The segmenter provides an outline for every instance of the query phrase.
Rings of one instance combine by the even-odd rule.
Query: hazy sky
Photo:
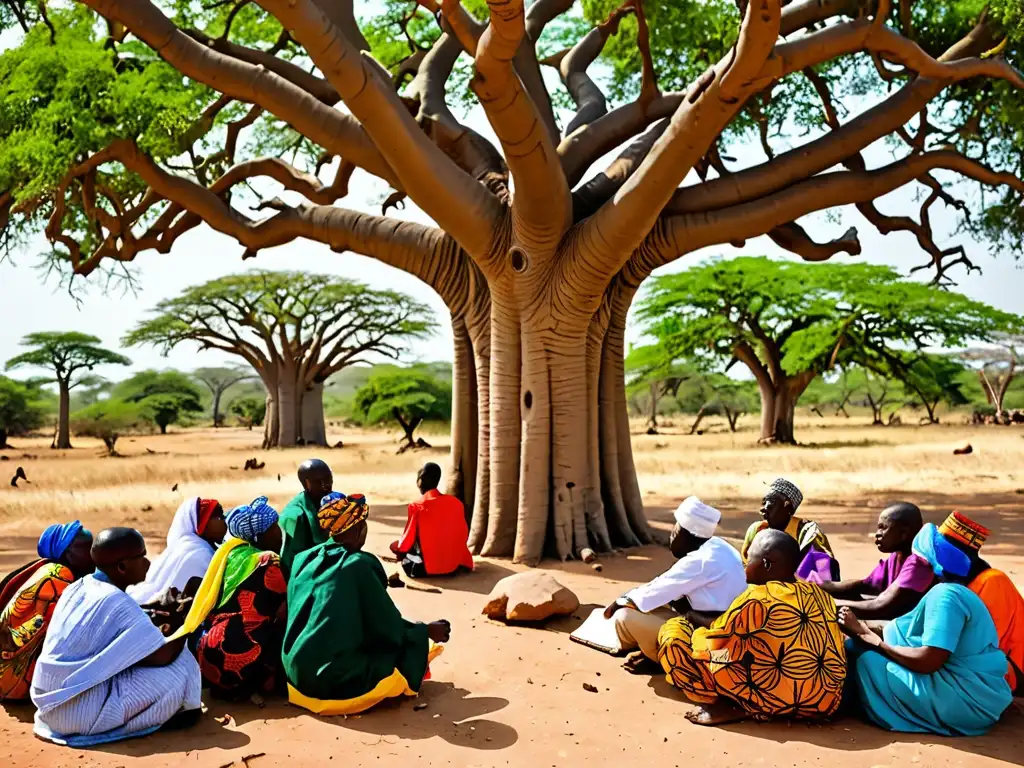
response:
[[[93,334],[113,349],[119,346],[119,339],[161,299],[174,296],[187,286],[251,268],[300,270],[335,274],[410,293],[433,307],[443,328],[433,339],[414,343],[409,350],[408,360],[452,359],[450,325],[445,307],[431,289],[403,272],[353,254],[335,254],[322,245],[302,241],[259,253],[258,258],[242,263],[240,244],[204,226],[179,239],[170,254],[145,253],[137,257],[133,267],[137,275],[138,293],[104,292],[101,286],[78,279],[75,298],[59,287],[54,279],[46,281],[36,267],[48,245],[40,235],[10,262],[0,264],[0,307],[4,308],[0,334],[0,363],[19,352],[18,340],[26,333],[45,330],[77,330]],[[1003,309],[1024,314],[1024,275],[1013,253],[989,254],[987,245],[966,243],[960,238],[939,238],[940,246],[962,242],[983,271],[982,275],[957,273],[958,290]],[[905,272],[927,259],[907,232],[881,237],[853,208],[842,212],[842,222],[819,217],[802,221],[818,239],[836,238],[851,225],[857,225],[865,251],[860,260],[891,265]],[[185,370],[227,362],[227,356],[211,351],[198,353],[194,345],[178,348],[165,358],[149,347],[126,350],[136,369],[170,366]],[[714,254],[784,254],[766,236],[748,242],[742,250],[723,245],[688,255],[668,267],[668,271],[683,269]],[[349,197],[339,204],[375,212],[385,191],[382,184],[357,171]],[[910,190],[892,194],[880,203],[886,212],[916,215],[918,204]],[[764,161],[759,148],[730,152],[744,164]],[[951,228],[952,213],[935,206],[932,218],[939,230]],[[885,148],[877,147],[868,153],[869,165],[876,166],[891,160]],[[480,132],[491,134],[482,113],[473,113],[467,120]],[[408,210],[390,215],[428,222],[412,205]],[[123,378],[125,369],[96,371],[113,379]]]

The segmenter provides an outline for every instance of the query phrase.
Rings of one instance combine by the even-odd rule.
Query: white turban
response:
[[[714,534],[721,517],[721,513],[717,509],[705,504],[698,497],[692,496],[684,500],[674,512],[674,518],[679,525],[696,537],[706,539],[711,538]]]

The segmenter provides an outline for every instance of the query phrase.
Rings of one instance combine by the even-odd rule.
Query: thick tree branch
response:
[[[794,221],[773,228],[767,234],[777,245],[799,256],[805,261],[816,262],[826,261],[839,253],[845,253],[849,255],[859,255],[862,251],[856,227],[851,227],[838,239],[824,243],[816,243],[801,226]]]

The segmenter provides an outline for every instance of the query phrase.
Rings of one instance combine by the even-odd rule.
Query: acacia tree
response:
[[[1021,25],[1018,0],[859,0],[703,0],[611,6],[615,0],[582,0],[583,18],[568,16],[574,0],[435,0],[423,0],[429,14],[399,3],[360,30],[350,0],[299,0],[157,5],[149,0],[83,0],[73,13],[50,12],[48,28],[29,13],[25,43],[9,57],[10,67],[37,74],[20,78],[0,135],[12,136],[0,167],[0,210],[15,232],[44,220],[57,258],[81,276],[149,250],[168,252],[178,237],[203,222],[238,240],[246,256],[302,237],[378,259],[418,277],[435,289],[451,310],[455,341],[453,478],[473,516],[470,541],[475,551],[535,562],[546,549],[563,558],[591,543],[600,550],[649,540],[629,444],[622,364],[626,315],[635,292],[651,271],[695,250],[765,235],[810,261],[861,250],[854,230],[824,244],[813,241],[798,220],[818,210],[851,204],[879,231],[913,234],[940,280],[968,260],[963,248],[937,246],[928,217],[936,204],[961,205],[934,172],[945,171],[996,188],[995,196],[973,198],[972,231],[1017,243],[1023,234],[1019,149]],[[421,208],[438,226],[424,226],[338,207],[357,167]],[[472,60],[471,90],[498,140],[496,145],[458,120],[447,104],[453,69],[462,54]],[[927,191],[918,219],[884,213],[876,200],[899,187],[919,184]],[[740,169],[723,149],[758,133],[769,160]],[[244,208],[246,181],[268,179],[294,197],[259,201],[260,218]],[[871,169],[862,151],[882,138],[902,142],[893,162]],[[606,45],[612,72],[610,100],[588,70]],[[539,71],[538,55],[556,67],[568,91],[551,93]],[[109,33],[102,36],[84,6],[104,17]],[[622,154],[607,167],[590,168],[619,146]],[[574,112],[560,129],[555,107],[564,104]],[[878,98],[859,113],[865,92]],[[367,51],[370,38],[386,70]]]
[[[375,355],[398,359],[406,342],[429,335],[435,326],[428,308],[403,294],[385,290],[373,290],[359,283],[334,276],[260,271],[221,278],[186,290],[180,297],[159,302],[151,318],[140,323],[123,339],[126,345],[150,344],[167,352],[184,342],[196,342],[200,349],[215,349],[243,358],[263,381],[267,391],[267,410],[264,422],[264,447],[310,444],[327,445],[323,406],[323,384],[330,376],[348,366],[370,361]]]
[[[212,396],[212,418],[214,427],[220,427],[223,423],[223,415],[221,411],[221,401],[225,393],[236,384],[255,378],[255,374],[251,371],[238,367],[209,367],[196,369],[192,375],[208,389]]]
[[[375,370],[366,383],[355,392],[352,403],[365,424],[379,424],[394,421],[403,429],[404,441],[398,452],[402,453],[409,449],[430,446],[421,438],[415,439],[414,432],[425,420],[448,420],[451,416],[451,385],[435,377],[429,369],[417,366],[409,369],[391,369]]]
[[[58,386],[59,405],[58,410],[58,432],[53,447],[59,449],[71,449],[69,419],[71,390],[78,386],[94,384],[98,379],[87,374],[99,365],[130,365],[131,361],[127,357],[99,346],[101,342],[100,338],[77,332],[40,332],[26,335],[20,345],[31,349],[8,360],[6,366],[7,370],[23,367],[43,368],[51,371]]]
[[[775,261],[761,257],[745,257],[724,261],[716,259],[686,271],[655,278],[637,313],[647,334],[655,338],[665,360],[691,358],[709,368],[728,368],[738,362],[746,366],[757,381],[761,397],[761,442],[795,443],[793,427],[796,403],[817,376],[841,364],[859,363],[910,384],[911,379],[934,394],[933,366],[919,367],[923,349],[930,346],[957,346],[970,339],[990,340],[995,334],[1018,325],[1021,319],[942,288],[906,280],[889,267],[833,264],[814,265]]]
[[[1009,414],[1004,406],[1006,395],[1011,385],[1019,372],[1019,366],[1024,360],[1017,349],[1024,348],[1024,333],[998,335],[995,340],[999,346],[966,350],[958,355],[959,359],[970,364],[979,364],[977,374],[987,401],[995,410],[995,419],[1004,424],[1011,424]]]
[[[179,422],[185,415],[202,412],[201,390],[188,376],[177,371],[171,370],[161,371],[147,370],[138,373],[119,383],[114,387],[111,395],[113,399],[138,404],[151,418],[162,434],[166,434],[167,427],[171,424]]]

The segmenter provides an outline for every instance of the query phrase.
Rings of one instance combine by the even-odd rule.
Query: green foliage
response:
[[[47,409],[45,401],[39,389],[27,383],[0,376],[0,447],[5,446],[6,436],[22,435],[43,425]]]
[[[95,377],[76,376],[80,370],[90,371],[99,365],[130,365],[131,361],[125,356],[101,347],[99,338],[78,332],[39,332],[29,334],[22,339],[21,346],[31,349],[7,361],[6,366],[7,370],[25,367],[45,368],[52,371],[57,381],[69,386],[88,385],[95,382]]]
[[[94,404],[73,414],[71,418],[71,426],[75,433],[82,436],[97,438],[103,441],[110,455],[116,455],[115,446],[118,439],[124,434],[146,428],[152,421],[152,415],[142,403],[113,399],[109,399]]]
[[[240,423],[250,429],[254,426],[259,426],[263,424],[266,413],[266,398],[248,395],[233,400],[229,407],[230,412],[238,417]]]
[[[148,370],[136,374],[117,385],[111,394],[114,399],[137,404],[145,410],[160,429],[161,433],[165,433],[168,425],[179,422],[189,414],[194,414],[202,411],[201,391],[189,377],[177,371],[160,371]]]
[[[941,402],[953,407],[965,405],[969,402],[962,389],[962,375],[965,367],[959,362],[947,356],[928,354],[902,360],[902,364],[893,365],[892,375],[901,381],[909,393],[916,397],[917,401],[907,404],[923,406],[926,410],[928,422],[938,423],[936,408]]]
[[[353,400],[354,410],[365,424],[372,425],[396,422],[402,426],[410,443],[414,429],[423,421],[438,420],[449,420],[451,416],[451,385],[437,378],[429,369],[419,366],[406,368],[374,371],[367,382],[356,392]]]

